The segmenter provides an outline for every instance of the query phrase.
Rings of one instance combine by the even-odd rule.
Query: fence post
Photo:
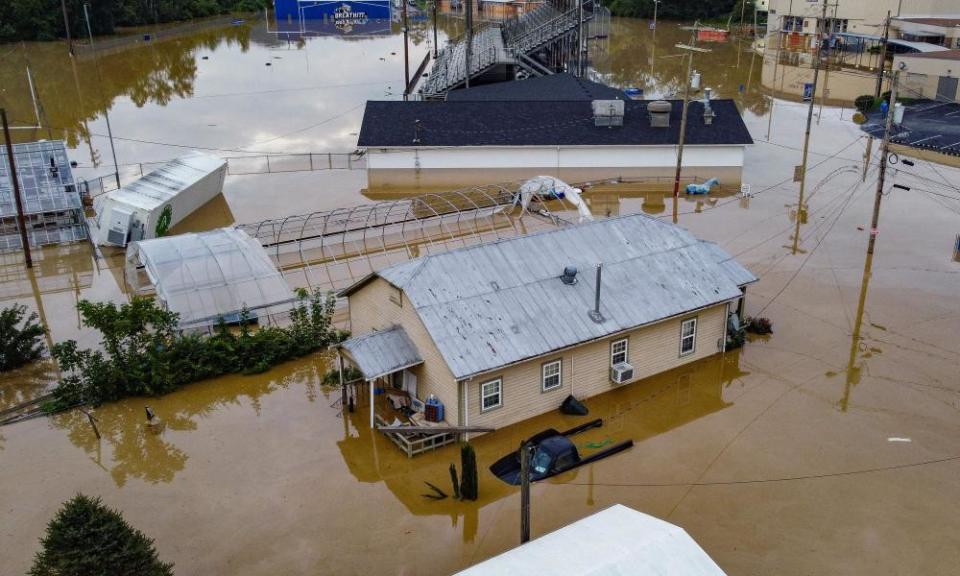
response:
[[[348,153],[347,156],[347,158],[348,170],[352,170],[352,154]]]
[[[266,157],[267,168],[267,172],[268,174],[271,173],[270,158],[270,157],[268,154]]]
[[[332,170],[333,169],[332,162],[332,154],[330,153],[328,153],[328,169]]]
[[[143,169],[143,165],[142,163],[138,163],[139,168],[140,172],[140,177],[142,178],[144,175]]]
[[[311,151],[309,154],[309,159],[310,171],[312,171],[314,170],[313,161],[313,155]]]

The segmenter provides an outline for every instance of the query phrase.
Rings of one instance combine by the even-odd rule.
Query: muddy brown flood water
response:
[[[807,214],[793,255],[797,185],[789,181],[798,158],[806,107],[790,99],[773,99],[762,83],[771,61],[733,40],[698,61],[705,83],[738,100],[756,144],[748,150],[745,176],[755,196],[679,199],[680,224],[721,245],[762,278],[748,293],[747,312],[772,318],[775,333],[732,352],[612,391],[586,403],[607,425],[576,439],[583,450],[633,437],[634,449],[533,486],[533,535],[540,535],[616,502],[682,525],[730,575],[887,574],[955,574],[960,563],[960,483],[960,291],[960,268],[950,252],[960,221],[959,171],[921,161],[893,177],[912,190],[894,190],[885,197],[876,255],[865,255],[876,169],[860,184],[865,141],[849,120],[850,110],[827,105],[814,124]],[[257,376],[223,378],[190,386],[162,398],[130,399],[96,409],[104,439],[98,440],[77,412],[0,427],[0,574],[22,574],[28,567],[46,523],[63,501],[78,492],[99,495],[155,540],[160,554],[182,574],[447,574],[517,545],[519,536],[519,490],[500,483],[485,468],[535,430],[569,427],[579,420],[551,413],[474,440],[481,470],[478,502],[428,501],[424,481],[448,487],[447,465],[460,458],[455,446],[410,459],[365,426],[364,410],[342,418],[334,391],[320,385],[325,359],[316,355]],[[395,97],[403,75],[398,34],[360,40],[317,38],[286,44],[255,22],[105,56],[102,92],[87,62],[79,62],[77,76],[55,44],[31,46],[29,55],[54,137],[66,137],[82,167],[96,156],[100,174],[110,169],[101,111],[108,101],[121,163],[169,159],[183,146],[270,151],[339,151],[353,148],[364,98]],[[44,249],[30,275],[11,254],[0,260],[0,305],[18,302],[42,313],[55,341],[73,337],[92,347],[96,337],[80,327],[74,307],[77,298],[123,301],[121,259],[93,260],[86,245]],[[223,201],[185,226],[195,229],[362,202],[363,173],[342,171],[229,177]],[[596,59],[597,71],[610,82],[667,95],[676,89],[681,66],[670,47],[687,36],[676,24],[662,23],[655,44],[644,21],[614,19],[606,55]],[[662,192],[634,185],[605,187],[586,193],[595,213],[645,213],[669,219],[673,201]],[[57,371],[47,362],[0,377],[0,408],[42,394]],[[9,55],[0,60],[3,104],[30,121],[29,99],[23,100],[22,62]],[[143,405],[151,405],[166,424],[158,435],[144,427]],[[413,51],[422,57],[428,34]]]

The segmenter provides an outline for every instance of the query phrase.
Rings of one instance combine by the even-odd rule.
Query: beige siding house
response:
[[[697,239],[682,228],[640,214],[597,221],[427,256],[381,270],[342,292],[349,300],[350,329],[355,336],[341,345],[340,352],[373,385],[402,390],[415,400],[417,410],[431,394],[444,404],[447,425],[499,428],[558,408],[569,395],[582,400],[723,351],[729,314],[742,312],[746,286],[757,279],[715,244]]]

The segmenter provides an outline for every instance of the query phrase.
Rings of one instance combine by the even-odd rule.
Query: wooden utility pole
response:
[[[530,540],[530,448],[526,440],[523,440],[520,445],[520,475],[521,497],[521,534],[520,541],[522,545]]]
[[[879,157],[879,171],[868,246],[868,256],[874,253],[875,242],[878,231],[879,217],[885,179],[886,166],[888,162],[889,144],[890,134],[893,126],[899,76],[899,71],[894,71],[892,77],[890,98],[885,127],[884,136],[881,145]]]
[[[877,80],[875,90],[875,98],[879,98],[882,91],[882,83],[886,65],[886,55],[889,36],[889,29],[891,12],[888,10],[884,28],[884,32],[881,43],[881,51],[878,65]]]
[[[409,64],[409,53],[408,30],[408,0],[403,0],[402,11],[403,22],[402,27],[404,47],[404,64],[405,78],[403,98],[407,101],[410,81]]]
[[[800,173],[800,182],[798,204],[795,230],[792,248],[792,254],[798,254],[800,226],[804,207],[804,199],[811,127],[817,87],[822,58],[823,31],[824,29],[828,5],[828,0],[824,0],[821,17],[818,22],[816,38],[817,44],[811,97],[808,108]]]
[[[13,147],[13,143],[11,137],[6,112],[4,108],[0,108],[0,120],[2,120],[3,131],[6,143],[11,184],[17,212],[17,221],[20,233],[25,259],[26,268],[32,268],[32,259],[26,225],[20,188]]]
[[[65,32],[68,45],[69,54],[73,56],[74,52],[71,31],[67,8],[66,4],[66,0],[61,0],[61,4],[65,28]]]
[[[677,44],[676,47],[687,51],[688,64],[686,72],[686,80],[682,108],[677,157],[673,190],[673,223],[678,223],[678,203],[682,164],[683,153],[688,112],[689,97],[692,68],[692,60],[694,52],[710,52],[710,50],[696,47],[695,45],[699,24],[697,21],[694,26],[692,45]]]

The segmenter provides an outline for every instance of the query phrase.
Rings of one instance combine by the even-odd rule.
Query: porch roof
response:
[[[371,380],[423,363],[422,357],[414,344],[401,326],[394,326],[385,330],[371,332],[342,342],[340,346],[361,372],[366,380]]]

